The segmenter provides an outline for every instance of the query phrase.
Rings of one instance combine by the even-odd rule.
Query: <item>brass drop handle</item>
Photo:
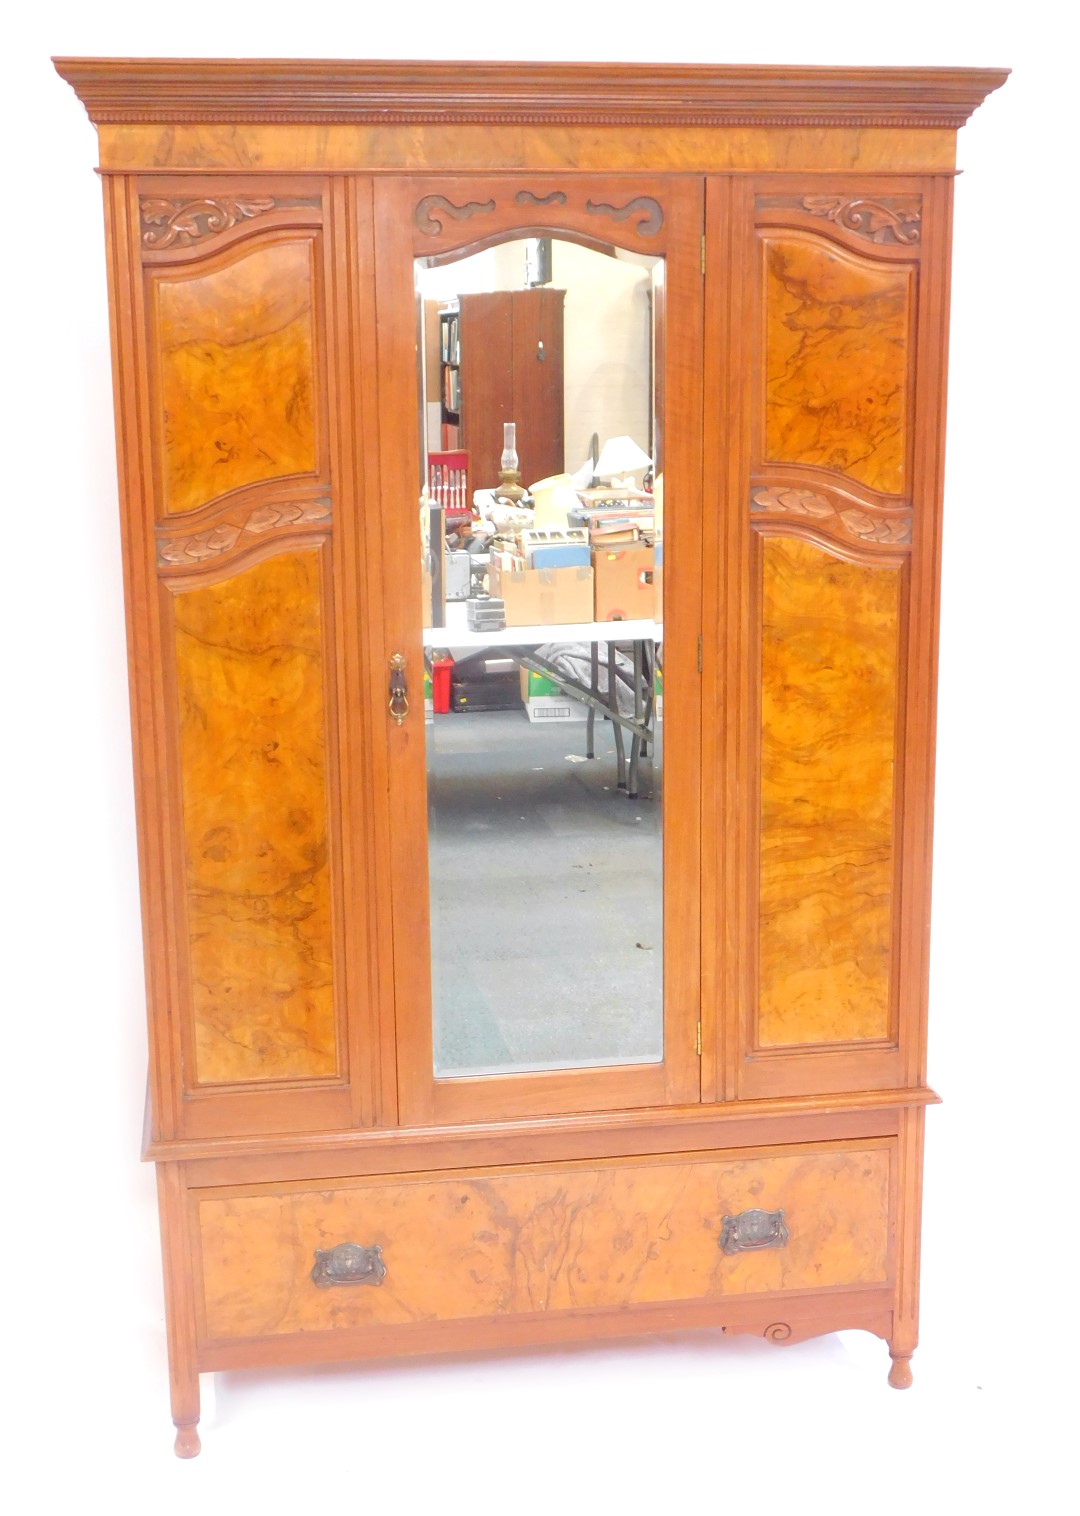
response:
[[[341,1285],[382,1285],[387,1272],[379,1245],[365,1247],[354,1243],[342,1243],[332,1249],[315,1251],[315,1263],[310,1276],[316,1287],[325,1288]]]
[[[390,673],[389,684],[389,712],[397,725],[402,725],[409,711],[405,671],[406,659],[403,653],[394,653],[389,660]]]
[[[728,1254],[768,1248],[782,1248],[788,1243],[789,1235],[782,1208],[772,1212],[759,1209],[750,1209],[733,1216],[724,1216],[721,1235],[717,1242],[720,1249]]]

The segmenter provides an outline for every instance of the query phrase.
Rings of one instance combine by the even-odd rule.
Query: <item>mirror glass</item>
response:
[[[422,426],[419,538],[423,586],[434,1066],[440,1078],[659,1062],[662,1058],[663,457],[661,419],[663,260],[557,239],[513,240],[453,261],[417,263]]]

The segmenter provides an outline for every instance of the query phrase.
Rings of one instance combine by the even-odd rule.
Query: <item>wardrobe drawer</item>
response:
[[[891,1139],[848,1144],[692,1155],[336,1181],[326,1189],[296,1184],[192,1191],[202,1270],[201,1337],[205,1341],[357,1327],[630,1307],[661,1302],[708,1300],[726,1295],[882,1283],[888,1281]]]

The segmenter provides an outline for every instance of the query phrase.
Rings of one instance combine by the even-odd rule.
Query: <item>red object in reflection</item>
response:
[[[455,662],[451,657],[432,660],[432,682],[433,714],[444,714],[450,711],[451,677]]]

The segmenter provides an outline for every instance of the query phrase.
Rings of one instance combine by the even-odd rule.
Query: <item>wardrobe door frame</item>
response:
[[[706,614],[715,605],[720,642],[716,657],[705,656],[706,708],[714,688],[727,720],[715,734],[706,733],[706,815],[706,880],[714,885],[704,905],[704,975],[718,1002],[714,1099],[739,1100],[922,1087],[924,1080],[935,698],[952,176],[886,176],[852,173],[711,176],[707,188],[709,271],[706,290],[706,333],[718,322],[728,323],[729,351],[706,344],[706,429],[719,417],[734,418],[728,440],[724,515],[707,547]],[[761,1047],[757,1038],[760,733],[761,560],[766,537],[777,533],[812,541],[817,540],[838,558],[899,571],[888,1031],[876,1039]],[[914,306],[907,367],[908,427],[906,462],[908,538],[895,544],[845,545],[831,522],[832,541],[807,518],[763,511],[750,500],[769,474],[790,475],[792,486],[844,486],[843,476],[805,466],[765,465],[755,454],[755,422],[764,395],[761,232],[790,229],[854,254],[914,266]],[[914,236],[903,222],[900,237],[877,223],[855,231],[828,215],[827,201],[836,210],[845,203],[919,207]],[[901,517],[903,501],[880,496],[880,519]]]
[[[352,566],[361,558],[355,539],[364,496],[352,445],[363,400],[350,376],[348,330],[358,324],[348,307],[366,302],[373,321],[370,186],[365,213],[343,178],[320,173],[199,172],[104,173],[114,379],[151,1060],[150,1141],[369,1127],[385,1119],[386,1107],[378,1028],[379,871],[375,864],[369,731],[362,693],[369,673]],[[172,601],[188,586],[209,586],[287,551],[319,552],[326,746],[324,767],[337,1068],[333,1075],[200,1084],[194,1074],[177,681],[170,639]],[[158,484],[162,408],[150,321],[150,282],[155,274],[220,266],[291,235],[314,238],[312,328],[317,386],[315,470],[234,488],[194,508],[167,514]],[[212,530],[222,520],[232,540],[220,552]],[[311,523],[290,509],[296,502],[311,504]],[[366,234],[368,253],[356,251]]]
[[[414,714],[398,727],[382,702],[389,786],[399,1105],[403,1124],[460,1123],[699,1102],[699,920],[700,680],[697,665],[700,604],[701,379],[702,279],[699,265],[704,181],[698,176],[488,173],[379,178],[375,186],[376,270],[378,313],[379,446],[384,544],[383,670],[395,653],[405,653]],[[615,244],[665,256],[665,477],[681,481],[681,503],[667,490],[665,533],[681,543],[673,576],[665,560],[665,606],[678,629],[665,656],[664,795],[687,794],[686,805],[664,804],[664,901],[665,935],[664,1060],[658,1063],[440,1079],[433,1072],[427,867],[426,738],[419,692],[423,674],[421,594],[416,534],[416,495],[421,474],[414,258],[470,251],[518,236],[561,235],[595,246]],[[661,235],[648,205],[662,205]],[[627,206],[642,198],[647,209],[627,215]]]

